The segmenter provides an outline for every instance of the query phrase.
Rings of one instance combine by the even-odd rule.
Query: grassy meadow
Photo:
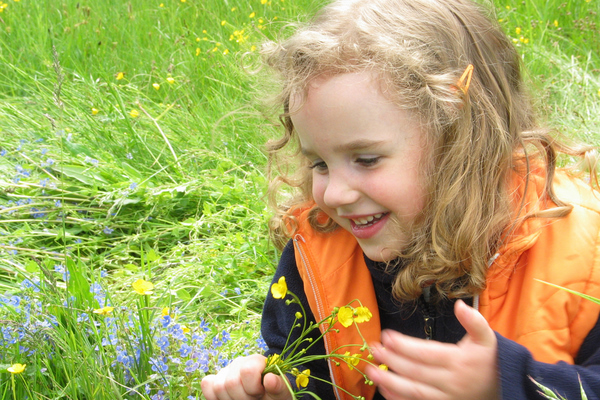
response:
[[[260,100],[264,97],[259,52],[262,41],[287,35],[289,22],[305,21],[325,0],[56,0],[0,0],[0,399],[201,399],[200,378],[225,366],[233,357],[262,351],[259,330],[261,307],[279,255],[268,239],[264,142],[279,133],[275,115],[266,115]],[[596,0],[568,2],[553,0],[500,0],[492,6],[498,19],[521,53],[542,120],[564,137],[595,144],[600,141],[600,2]]]

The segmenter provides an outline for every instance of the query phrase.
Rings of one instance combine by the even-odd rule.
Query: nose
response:
[[[327,184],[323,196],[323,200],[326,206],[333,209],[338,208],[355,203],[360,198],[360,193],[357,187],[356,180],[352,180],[350,176],[348,176],[342,172],[330,171]]]

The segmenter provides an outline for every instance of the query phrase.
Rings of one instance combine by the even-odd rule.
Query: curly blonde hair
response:
[[[419,296],[424,285],[434,281],[440,293],[453,297],[473,296],[485,287],[487,263],[516,222],[506,188],[517,157],[527,166],[532,156],[545,162],[547,182],[551,182],[555,167],[557,150],[579,155],[584,150],[568,148],[556,142],[544,131],[537,128],[531,104],[522,82],[519,56],[510,40],[480,6],[467,0],[338,0],[323,8],[312,22],[281,43],[267,42],[262,51],[266,63],[276,71],[281,89],[276,101],[284,111],[280,118],[285,132],[281,138],[268,143],[273,177],[269,191],[270,201],[277,211],[271,222],[273,237],[281,246],[293,233],[284,217],[290,207],[311,201],[311,174],[300,154],[289,107],[290,95],[306,95],[309,83],[316,77],[363,71],[374,73],[385,91],[398,106],[409,110],[420,119],[425,131],[428,153],[422,169],[427,189],[427,203],[421,217],[411,230],[409,244],[397,255],[405,260],[395,273],[394,294],[398,299],[413,299]],[[551,185],[547,183],[546,194],[558,207],[547,216],[557,217],[568,213],[571,209],[554,197]],[[316,207],[311,220],[315,229],[326,231],[337,228],[332,219],[320,224]],[[460,87],[457,82],[469,64],[475,67],[469,87]],[[282,184],[299,189],[296,195],[281,204],[280,191]]]

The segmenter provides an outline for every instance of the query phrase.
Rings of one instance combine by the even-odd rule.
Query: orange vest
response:
[[[488,273],[487,287],[480,295],[479,309],[492,328],[503,336],[527,347],[536,360],[549,363],[560,361],[572,363],[583,341],[598,320],[600,305],[537,281],[542,280],[600,298],[600,195],[578,180],[567,177],[563,172],[555,176],[555,192],[558,198],[572,205],[573,209],[568,216],[558,219],[529,218],[517,228],[507,244],[501,248]],[[367,342],[379,341],[381,332],[378,308],[370,273],[364,261],[362,250],[352,235],[341,228],[331,233],[320,233],[313,230],[308,222],[309,207],[294,212],[298,228],[293,238],[296,260],[310,307],[317,321],[326,318],[335,307],[343,306],[357,298],[374,314],[371,321],[360,324],[360,330]],[[515,174],[513,181],[513,199],[516,205],[523,200],[526,213],[547,209],[556,206],[551,202],[541,200],[545,182],[541,174],[530,176],[528,191],[523,199],[523,180]],[[339,366],[329,359],[331,381],[353,394],[372,399],[376,388],[365,384],[363,375],[341,362]],[[352,326],[325,336],[325,348],[328,353],[360,353],[358,348],[363,341]],[[345,393],[334,388],[337,400],[352,398]],[[348,344],[357,344],[356,349],[338,348]]]

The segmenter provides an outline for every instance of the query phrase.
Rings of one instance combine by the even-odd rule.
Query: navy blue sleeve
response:
[[[289,339],[290,343],[299,337],[300,329],[296,328],[292,330],[295,321],[295,313],[302,310],[298,304],[287,305],[284,299],[274,299],[269,289],[263,309],[261,327],[261,333],[269,349],[265,352],[266,356],[273,354],[281,354],[288,338],[288,333],[292,332]],[[283,251],[272,283],[277,282],[281,276],[285,276],[288,289],[298,297],[305,311],[306,324],[316,321],[310,309],[304,291],[303,282],[300,276],[296,265],[292,240],[286,246]],[[317,360],[303,365],[295,365],[301,372],[308,368],[313,379],[309,379],[308,389],[323,399],[335,399],[331,385],[314,378],[314,376],[330,382],[329,369],[326,360]],[[308,349],[307,354],[319,355],[326,354],[322,339],[317,341],[319,334],[318,330],[314,330],[312,337],[315,343]],[[294,378],[290,377],[290,382],[295,386]],[[288,295],[286,299],[291,299]]]
[[[542,363],[534,360],[530,352],[524,347],[497,334],[498,342],[498,366],[500,374],[502,395],[502,399],[547,399],[539,393],[539,388],[532,382],[531,378],[568,400],[581,400],[580,381],[589,400],[600,399],[600,320],[589,334],[580,349],[575,365],[560,362],[555,364]]]

